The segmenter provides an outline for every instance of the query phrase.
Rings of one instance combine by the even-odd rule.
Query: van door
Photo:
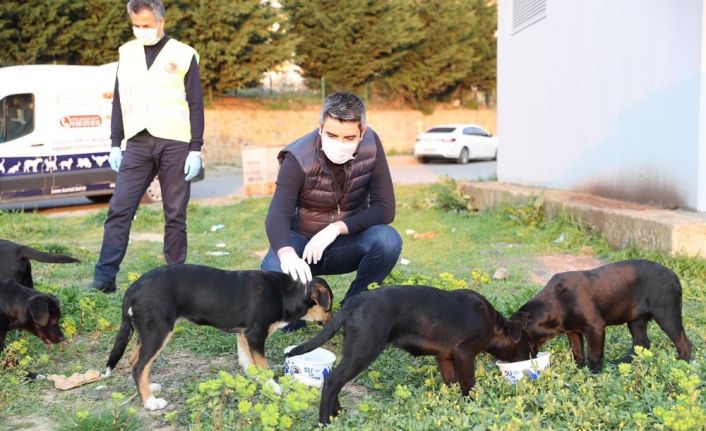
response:
[[[44,194],[51,184],[53,174],[56,170],[56,159],[50,156],[48,146],[42,133],[37,130],[35,97],[34,93],[19,93],[6,96],[0,100],[0,201],[28,198]]]

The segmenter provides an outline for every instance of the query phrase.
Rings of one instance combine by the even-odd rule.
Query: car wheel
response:
[[[417,156],[417,161],[422,164],[427,163],[427,161],[428,161],[426,157],[420,156],[418,158]]]
[[[112,196],[112,194],[105,194],[103,195],[99,195],[87,196],[88,199],[95,203],[108,203]]]
[[[162,201],[162,196],[160,183],[158,177],[155,177],[148,187],[143,196],[141,200],[142,203],[154,203]]]
[[[491,160],[496,161],[497,159],[497,150],[495,150],[494,154]]]
[[[468,163],[469,159],[469,154],[468,149],[464,147],[461,152],[458,158],[457,159],[457,163],[460,164],[464,164]]]

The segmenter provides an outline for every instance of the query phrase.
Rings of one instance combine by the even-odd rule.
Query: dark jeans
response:
[[[370,283],[376,282],[381,283],[394,267],[401,252],[402,239],[395,229],[387,225],[375,225],[359,233],[339,236],[324,252],[321,260],[316,264],[310,265],[312,275],[326,275],[343,274],[357,271],[356,277],[345,295],[344,300],[356,294],[366,291]],[[261,270],[282,272],[279,259],[271,247],[261,264]],[[301,258],[304,249],[310,238],[291,231],[290,244]]]
[[[190,195],[190,183],[185,181],[184,166],[189,150],[188,143],[155,138],[145,133],[141,133],[128,141],[116,180],[114,193],[110,201],[108,214],[104,226],[104,235],[100,256],[95,268],[95,280],[106,282],[114,282],[121,262],[125,255],[128,243],[131,224],[142,197],[155,175],[159,175],[165,220],[164,237],[164,255],[167,264],[181,263],[185,262],[187,250],[186,211]]]

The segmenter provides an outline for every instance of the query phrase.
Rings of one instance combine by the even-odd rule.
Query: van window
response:
[[[34,129],[34,94],[17,94],[3,98],[0,102],[0,143],[8,142],[31,133]]]

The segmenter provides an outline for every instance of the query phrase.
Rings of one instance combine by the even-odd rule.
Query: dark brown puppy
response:
[[[0,280],[0,354],[3,350],[7,331],[14,329],[25,330],[37,336],[46,344],[60,343],[64,341],[64,336],[59,325],[61,314],[59,302],[56,297],[25,287],[14,281],[8,280]]]
[[[144,274],[128,288],[123,299],[122,314],[122,323],[107,363],[106,376],[114,369],[122,356],[134,330],[138,332],[137,348],[129,359],[133,377],[146,409],[153,410],[164,408],[168,402],[153,396],[149,378],[152,363],[171,338],[175,323],[179,319],[185,319],[195,324],[212,326],[227,332],[237,333],[238,359],[244,370],[251,364],[263,369],[268,367],[265,357],[265,341],[270,334],[289,323],[300,319],[327,324],[332,318],[331,309],[333,294],[325,280],[316,277],[306,286],[293,280],[288,274],[260,271],[228,271],[197,265],[180,264],[156,268]],[[277,390],[277,383],[269,382]]]
[[[320,346],[333,337],[337,330],[343,326],[345,337],[342,360],[323,384],[319,415],[320,422],[325,424],[338,414],[340,407],[338,396],[342,387],[370,365],[390,343],[416,356],[425,355],[435,356],[445,384],[460,383],[462,393],[466,395],[475,383],[475,356],[481,352],[487,352],[502,360],[513,361],[530,358],[529,338],[522,330],[520,323],[507,321],[483,296],[469,289],[446,291],[426,286],[389,286],[362,293],[349,299],[330,324],[311,340],[292,349],[286,356],[294,356],[306,353]]]
[[[79,262],[79,260],[71,256],[46,253],[27,246],[22,245],[6,240],[0,240],[0,279],[9,280],[13,280],[26,287],[34,288],[32,276],[30,259],[48,263],[72,263]]]
[[[653,318],[675,345],[680,359],[690,360],[692,345],[684,330],[682,322],[682,291],[680,281],[673,271],[657,263],[645,260],[627,260],[606,265],[592,270],[567,272],[556,274],[541,291],[518,310],[510,319],[521,321],[537,349],[546,341],[559,334],[567,334],[575,361],[580,366],[585,364],[583,340],[585,336],[588,349],[588,368],[597,373],[602,367],[604,354],[605,326],[627,324],[633,339],[632,355],[635,345],[649,348],[650,344],[647,334],[647,324]]]

